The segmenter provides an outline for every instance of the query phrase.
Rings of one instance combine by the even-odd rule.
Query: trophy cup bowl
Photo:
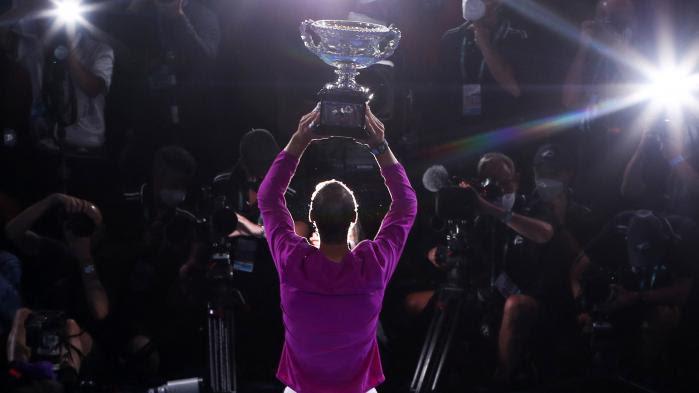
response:
[[[320,134],[355,138],[360,139],[367,136],[364,121],[365,111],[365,104],[373,97],[368,88],[358,85],[355,79],[359,71],[391,56],[397,47],[401,37],[400,31],[396,27],[358,21],[336,20],[304,20],[300,26],[301,38],[308,49],[326,63],[334,68],[338,78],[335,82],[327,84],[319,93],[321,104],[320,123],[316,132]]]

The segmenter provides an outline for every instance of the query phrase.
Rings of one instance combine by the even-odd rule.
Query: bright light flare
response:
[[[691,74],[679,68],[668,68],[655,71],[650,74],[650,82],[642,88],[641,94],[649,100],[653,105],[662,107],[664,109],[679,109],[696,102],[699,97],[699,74]]]
[[[84,23],[83,14],[85,13],[85,9],[79,0],[53,0],[54,7],[53,13],[56,18],[56,20],[59,24],[69,26],[74,26],[79,23]]]

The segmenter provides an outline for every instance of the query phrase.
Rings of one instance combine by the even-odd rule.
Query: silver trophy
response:
[[[334,67],[338,78],[334,83],[326,84],[319,94],[321,103],[321,114],[317,132],[321,134],[359,138],[366,136],[364,120],[365,112],[365,104],[373,97],[368,88],[359,85],[355,79],[360,70],[391,56],[397,47],[402,34],[396,27],[364,22],[341,20],[304,20],[300,26],[301,37],[306,47],[326,63]]]

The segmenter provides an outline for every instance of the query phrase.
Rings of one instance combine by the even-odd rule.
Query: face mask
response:
[[[486,7],[485,3],[481,0],[462,0],[462,8],[463,18],[468,21],[474,22],[479,20],[485,16],[486,12]]]
[[[171,189],[164,189],[159,191],[159,195],[160,199],[166,206],[171,207],[176,207],[182,203],[183,203],[186,198],[186,194],[187,194],[185,190]]]
[[[540,178],[535,180],[537,193],[543,201],[548,202],[552,201],[557,197],[564,191],[565,187],[561,181],[552,179]]]
[[[498,198],[495,202],[498,206],[506,210],[507,211],[511,211],[515,203],[516,199],[516,193],[507,193],[509,194],[505,194]]]

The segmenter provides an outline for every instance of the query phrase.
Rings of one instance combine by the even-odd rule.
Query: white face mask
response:
[[[496,199],[495,204],[507,211],[511,211],[515,203],[516,199],[516,193],[507,193]]]
[[[159,195],[160,199],[166,206],[174,208],[183,203],[186,198],[187,193],[185,190],[173,189],[163,189],[159,191]]]
[[[479,20],[485,16],[486,12],[486,7],[485,3],[481,0],[462,0],[462,13],[464,19],[468,21],[474,22]]]

